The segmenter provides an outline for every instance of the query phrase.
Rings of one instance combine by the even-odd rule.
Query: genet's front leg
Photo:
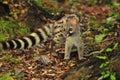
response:
[[[70,59],[70,53],[73,46],[73,44],[68,40],[66,40],[65,47],[65,52],[64,59]]]

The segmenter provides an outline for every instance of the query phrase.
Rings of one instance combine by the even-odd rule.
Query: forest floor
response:
[[[50,51],[51,50],[45,47],[49,47],[49,42],[45,43],[45,44],[44,48],[39,48],[39,46],[35,46],[31,48],[24,50],[9,50],[5,51],[0,54],[0,80],[120,80],[120,59],[120,48],[119,44],[120,38],[120,2],[112,4],[106,4],[98,3],[98,4],[79,2],[75,2],[72,9],[70,10],[73,10],[83,16],[86,22],[86,26],[82,28],[82,32],[86,46],[86,49],[85,54],[88,54],[87,59],[83,61],[79,61],[77,58],[77,54],[75,54],[76,52],[72,53],[71,58],[69,61],[64,60],[63,57],[64,53],[57,53],[59,54],[58,58],[51,55]],[[65,4],[59,4],[66,8],[63,8],[65,12],[69,12],[69,6],[71,5]],[[50,64],[45,64],[43,58],[46,58],[50,59]],[[38,24],[40,23],[36,22],[35,23],[30,25],[39,27]],[[20,20],[22,21],[19,22],[25,24],[25,22],[27,22],[28,27],[30,22]],[[33,11],[37,11],[33,7],[32,9]],[[14,19],[19,19],[15,16],[14,14]],[[46,2],[45,6],[46,5],[50,6]],[[22,15],[21,15],[20,17],[26,17]],[[61,48],[60,48],[55,51],[60,50],[61,50]],[[46,22],[49,19],[45,19]],[[54,9],[58,9],[60,8],[56,8]],[[30,16],[33,14],[29,14]],[[32,17],[33,18],[34,14]]]

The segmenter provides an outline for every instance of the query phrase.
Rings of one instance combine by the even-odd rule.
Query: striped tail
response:
[[[3,48],[4,50],[7,49],[25,49],[37,44],[43,41],[46,41],[50,36],[51,38],[52,34],[51,27],[54,25],[50,24],[52,25],[42,27],[42,28],[37,29],[37,31],[36,31],[25,37],[24,37],[17,39],[10,40],[8,41],[0,42],[0,47],[1,51]]]

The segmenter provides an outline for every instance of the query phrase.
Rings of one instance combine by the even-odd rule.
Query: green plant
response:
[[[105,49],[105,52],[111,52],[118,47],[118,42],[114,44],[112,48],[109,47]]]
[[[12,38],[16,36],[19,36],[24,34],[28,34],[30,31],[31,30],[27,27],[23,27],[19,25],[16,21],[2,21],[4,22],[0,22],[0,33],[3,33],[1,34],[0,35],[0,41],[3,41],[9,39],[7,38]]]
[[[118,12],[109,12],[108,15],[110,17],[119,17],[120,15],[120,13]]]
[[[107,24],[109,24],[109,28],[113,28],[114,26],[115,18],[120,16],[119,12],[109,12],[108,14],[108,18],[102,21],[102,23]]]
[[[1,34],[0,35],[0,41],[4,41],[5,39],[5,35]]]
[[[5,62],[3,61],[8,61],[16,64],[21,62],[21,59],[19,58],[14,58],[9,54],[4,54],[6,55],[2,55],[4,56],[0,58],[0,61]]]
[[[101,53],[105,50],[103,49],[95,51],[94,51],[90,53],[92,55]]]
[[[98,4],[98,3],[103,4],[110,4],[115,2],[116,1],[113,2],[113,0],[91,0],[91,3]]]
[[[96,80],[102,80],[106,79],[109,80],[107,79],[112,80],[116,80],[116,73],[114,72],[107,71],[103,71],[102,73],[101,71],[101,76]]]
[[[80,78],[79,80],[86,80],[84,78]]]
[[[101,63],[99,67],[99,68],[103,68],[109,65],[111,63],[109,62],[111,61],[106,61],[107,58],[107,56],[96,56],[96,58],[103,60],[105,60],[106,62]]]
[[[109,65],[110,63],[110,61],[107,61],[103,63],[99,66],[99,68],[103,68]]]
[[[100,34],[95,36],[95,41],[96,43],[100,43],[106,35],[107,34]]]
[[[105,71],[107,70],[101,72],[101,76],[97,79],[100,80],[105,80],[103,79],[112,80],[116,80],[116,73],[111,71],[111,68],[109,72],[109,70]],[[105,61],[101,63],[99,67],[100,68],[104,68],[108,66],[108,64],[109,66],[111,62],[108,60],[108,57],[103,55],[104,56],[97,56],[95,57],[101,60],[103,60]],[[98,52],[111,52],[118,47],[118,43],[115,43],[113,47],[114,48],[109,48],[109,47]]]
[[[34,52],[34,57],[35,57],[39,56],[39,52]]]
[[[11,58],[10,61],[16,64],[21,62],[21,59],[17,58]]]
[[[112,49],[116,49],[118,47],[119,43],[117,42],[116,42],[113,47]]]
[[[107,60],[107,56],[96,56],[96,58],[105,60],[106,58]]]
[[[20,75],[13,75],[12,78],[17,79],[21,80],[19,79],[24,76]]]
[[[48,5],[56,6],[54,5],[57,5],[57,1],[51,0],[35,0],[35,2],[34,0],[35,4],[47,12],[50,12],[51,13],[55,11]],[[45,4],[47,5],[44,5]]]
[[[17,79],[22,77],[22,75],[13,75],[12,77],[10,72],[3,74],[0,76],[0,80],[12,80]]]
[[[14,80],[10,75],[10,73],[5,73],[5,75],[4,73],[0,79],[1,80]]]
[[[120,5],[119,3],[115,2],[114,2],[111,7],[111,8],[115,9],[119,7]]]

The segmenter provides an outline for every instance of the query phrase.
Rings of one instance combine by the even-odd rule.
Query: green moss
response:
[[[30,29],[28,27],[22,26],[19,25],[18,22],[14,21],[2,21],[4,22],[0,22],[0,41],[9,40],[7,39],[13,38],[17,36],[20,36],[25,34],[26,36],[30,31]]]

